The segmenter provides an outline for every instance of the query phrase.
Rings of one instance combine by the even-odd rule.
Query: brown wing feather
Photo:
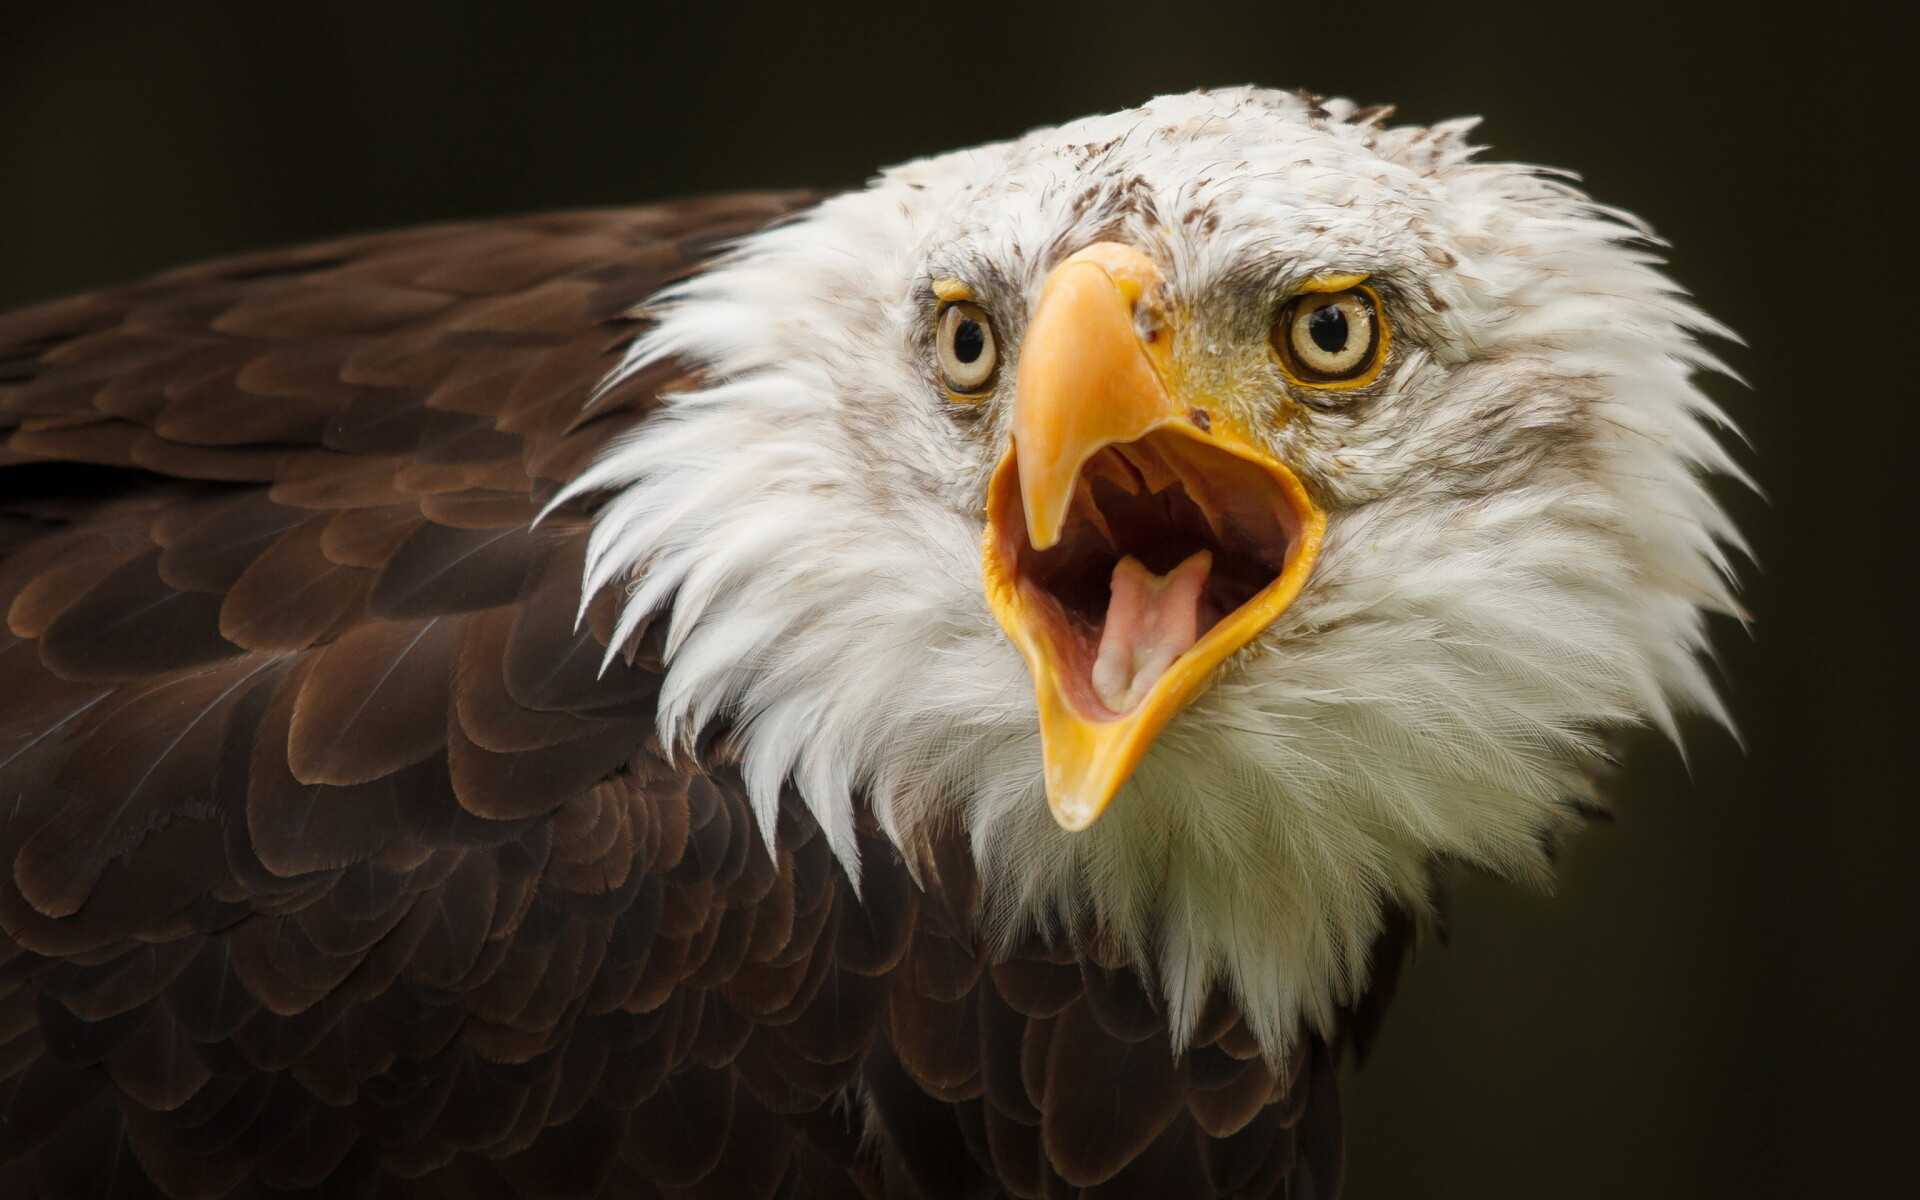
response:
[[[1129,967],[1038,944],[999,953],[974,938],[972,866],[963,845],[936,846],[914,879],[869,818],[860,827],[864,881],[856,894],[802,805],[786,802],[771,854],[728,762],[669,763],[650,739],[658,663],[645,652],[604,665],[607,610],[575,624],[589,510],[576,503],[531,527],[542,504],[678,378],[666,363],[595,397],[592,390],[637,332],[632,307],[724,243],[808,202],[805,196],[744,196],[373,235],[226,260],[0,318],[0,781],[11,798],[0,845],[0,1195],[652,1197],[1330,1196],[1337,1187],[1339,1128],[1325,1047],[1313,1040],[1283,1075],[1259,1061],[1230,1006],[1217,1006],[1203,1049],[1172,1059],[1156,1000]]]

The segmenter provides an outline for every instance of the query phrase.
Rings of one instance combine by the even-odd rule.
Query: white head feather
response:
[[[701,368],[701,386],[682,394],[581,478],[572,492],[613,489],[594,531],[586,589],[626,585],[622,638],[659,609],[672,613],[661,733],[680,745],[716,718],[731,723],[764,829],[790,781],[853,872],[855,795],[863,794],[896,844],[908,848],[942,821],[971,837],[990,934],[1103,936],[1157,968],[1181,1040],[1211,987],[1230,987],[1268,1050],[1280,1053],[1302,1017],[1321,1027],[1364,987],[1368,951],[1389,906],[1425,913],[1431,862],[1445,856],[1505,874],[1541,875],[1550,838],[1589,803],[1601,732],[1690,708],[1720,713],[1701,666],[1703,610],[1731,611],[1724,549],[1737,539],[1702,477],[1735,470],[1712,432],[1723,420],[1689,377],[1715,365],[1693,336],[1717,331],[1652,264],[1644,228],[1537,168],[1475,161],[1465,122],[1383,129],[1345,103],[1241,88],[1190,94],[899,167],[745,242],[718,266],[670,290],[622,373],[673,355]],[[1392,293],[1396,352],[1374,400],[1285,423],[1272,446],[1330,510],[1329,541],[1301,598],[1170,725],[1106,815],[1085,833],[1066,833],[1048,816],[1031,682],[983,599],[980,554],[984,485],[1005,445],[1005,403],[964,410],[945,397],[929,341],[928,284],[941,277],[987,280],[1010,349],[1049,269],[1069,252],[1116,236],[1155,256],[1177,297],[1271,297],[1318,271],[1367,272]],[[1262,338],[1221,317],[1222,342]]]

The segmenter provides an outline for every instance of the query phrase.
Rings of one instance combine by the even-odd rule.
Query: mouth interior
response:
[[[1225,450],[1183,435],[1157,431],[1137,441],[1105,447],[1082,466],[1059,542],[1043,551],[1032,548],[1017,491],[1001,535],[1012,543],[1015,579],[1053,649],[1068,701],[1088,720],[1111,721],[1134,709],[1177,659],[1279,578],[1298,533],[1298,520],[1276,480],[1262,467]]]

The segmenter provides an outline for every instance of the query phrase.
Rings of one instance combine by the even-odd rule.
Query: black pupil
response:
[[[1343,311],[1336,305],[1326,305],[1314,311],[1308,319],[1308,333],[1315,345],[1328,354],[1339,352],[1346,347],[1349,336],[1348,321]]]
[[[984,351],[986,335],[981,323],[972,319],[963,319],[956,328],[953,341],[954,356],[962,363],[970,364],[976,361]]]

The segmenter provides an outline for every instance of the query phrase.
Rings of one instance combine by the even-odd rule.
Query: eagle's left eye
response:
[[[938,351],[946,385],[955,396],[970,397],[986,391],[992,383],[998,364],[997,345],[990,317],[978,304],[962,301],[947,305],[940,313],[937,333]]]
[[[1310,292],[1295,297],[1283,308],[1274,330],[1272,342],[1289,374],[1299,383],[1310,385],[1356,385],[1373,379],[1384,356],[1383,324],[1372,292],[1364,287],[1332,292]]]

